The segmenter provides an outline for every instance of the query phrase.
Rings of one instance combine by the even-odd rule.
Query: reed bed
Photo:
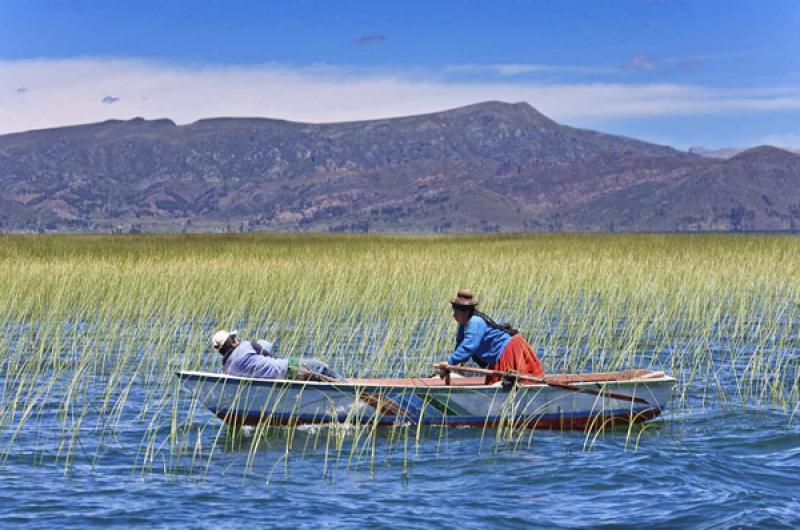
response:
[[[800,397],[798,328],[800,324],[800,238],[789,235],[554,235],[416,236],[264,234],[260,235],[0,236],[0,350],[0,464],[20,454],[40,462],[57,461],[68,471],[77,458],[92,467],[111,451],[135,453],[139,469],[178,472],[208,469],[217,452],[243,444],[251,467],[260,448],[281,443],[287,462],[291,448],[322,452],[326,471],[333,460],[358,461],[375,459],[377,437],[402,442],[403,462],[424,434],[416,427],[399,426],[384,433],[370,426],[321,430],[263,427],[233,436],[181,392],[173,372],[180,369],[219,370],[219,357],[208,348],[209,337],[216,328],[236,328],[244,338],[277,340],[279,354],[321,357],[347,376],[417,376],[431,374],[431,363],[445,358],[453,347],[455,326],[446,301],[461,287],[473,288],[485,312],[518,326],[539,352],[547,373],[597,371],[642,367],[664,370],[679,379],[675,411],[690,411],[716,405],[780,409],[792,421]],[[530,438],[530,432],[502,428],[483,435],[517,445]],[[448,434],[440,428],[435,435],[444,440]]]

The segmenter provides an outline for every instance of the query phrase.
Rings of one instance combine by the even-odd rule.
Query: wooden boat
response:
[[[541,379],[523,376],[485,386],[483,377],[380,379],[350,379],[333,382],[270,380],[193,371],[183,371],[176,373],[183,385],[190,390],[203,405],[228,424],[251,425],[266,423],[278,425],[341,422],[353,422],[389,425],[400,423],[410,424],[491,427],[511,425],[533,428],[580,429],[641,422],[658,416],[668,404],[676,380],[662,372],[639,369],[620,372],[547,376]]]

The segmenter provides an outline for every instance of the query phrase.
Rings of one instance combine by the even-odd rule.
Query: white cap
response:
[[[219,330],[212,336],[211,343],[212,348],[219,350],[231,336],[235,336],[238,334],[238,330],[233,330],[229,331],[225,330]]]

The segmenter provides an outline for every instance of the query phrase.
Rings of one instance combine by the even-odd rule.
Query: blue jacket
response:
[[[223,359],[223,372],[230,375],[275,379],[284,379],[288,372],[288,359],[275,357],[273,353],[256,342],[242,341],[232,352]]]
[[[511,335],[501,330],[491,327],[479,316],[473,315],[465,326],[459,324],[457,332],[457,346],[447,362],[452,365],[461,364],[471,359],[481,367],[489,367],[497,362],[511,339]]]

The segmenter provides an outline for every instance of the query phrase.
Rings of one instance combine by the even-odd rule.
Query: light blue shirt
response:
[[[251,341],[242,341],[227,358],[223,366],[223,372],[230,375],[274,379],[285,379],[288,372],[288,359],[276,358],[271,351],[258,344],[258,350],[266,355],[259,354]]]
[[[465,326],[459,324],[457,332],[457,347],[448,360],[448,364],[455,365],[463,363],[471,359],[482,367],[487,367],[497,363],[511,339],[511,335],[501,330],[491,327],[479,316],[473,315]]]

